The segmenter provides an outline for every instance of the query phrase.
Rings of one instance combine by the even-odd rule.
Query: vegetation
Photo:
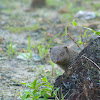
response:
[[[8,57],[13,57],[14,56],[16,52],[14,48],[14,46],[12,42],[10,42],[10,44],[8,46],[8,51],[7,49]]]
[[[76,43],[77,46],[81,49],[78,44],[83,44],[83,47],[85,47],[85,45],[87,45],[87,41],[89,36],[90,38],[91,34],[87,35],[87,31],[89,30],[89,31],[92,31],[93,32],[93,34],[95,34],[97,35],[100,36],[100,30],[97,31],[94,31],[93,29],[87,27],[84,27],[86,29],[83,35],[81,28],[77,25],[77,22],[74,20],[70,23],[68,25],[72,23],[80,32],[81,35],[78,36],[79,39],[78,42],[76,43],[76,41],[74,41],[74,39],[70,36],[70,34],[68,34],[67,30],[68,26],[65,27],[65,34],[62,35],[63,36],[67,34],[74,41],[74,43]],[[85,38],[85,41],[83,41],[83,38]],[[79,43],[77,44],[77,43]]]
[[[23,84],[30,88],[31,89],[32,89],[32,91],[30,90],[25,90],[23,95],[21,97],[22,100],[40,100],[39,98],[43,96],[45,98],[40,99],[42,100],[43,99],[47,100],[49,96],[50,98],[51,94],[51,93],[53,89],[53,85],[49,85],[51,84],[48,82],[46,77],[44,77],[43,79],[42,77],[42,82],[37,82],[37,79],[34,80],[33,83],[21,83]]]

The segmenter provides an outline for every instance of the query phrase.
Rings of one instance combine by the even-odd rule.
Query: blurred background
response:
[[[59,68],[54,64],[50,61],[49,52],[48,52],[50,47],[57,45],[63,45],[63,44],[73,48],[77,51],[80,52],[80,48],[78,48],[72,39],[73,39],[80,44],[79,45],[82,49],[84,48],[80,37],[81,32],[84,36],[83,35],[83,40],[89,42],[99,35],[93,33],[100,30],[100,0],[0,0],[0,91],[0,98],[4,98],[6,100],[20,100],[20,95],[19,93],[23,91],[26,87],[21,85],[20,82],[32,82],[36,78],[39,80],[45,76],[46,76],[49,82],[53,83],[56,77],[64,72],[63,70]],[[71,37],[71,38],[66,34],[65,33],[65,27],[68,34],[69,33]],[[84,37],[87,35],[87,38]],[[75,25],[77,22],[77,26]]]

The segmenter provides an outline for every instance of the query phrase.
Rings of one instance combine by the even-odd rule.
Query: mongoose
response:
[[[68,66],[74,62],[75,58],[76,57],[78,53],[71,48],[69,48],[66,46],[55,46],[51,48],[50,49],[50,54],[51,60],[64,70],[66,71],[68,68]]]

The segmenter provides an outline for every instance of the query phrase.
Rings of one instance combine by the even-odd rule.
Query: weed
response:
[[[48,82],[46,77],[44,77],[44,79],[43,77],[41,81],[43,82],[37,82],[37,79],[34,80],[33,83],[21,83],[23,84],[30,88],[31,89],[32,89],[32,91],[30,90],[25,90],[23,95],[21,97],[22,100],[27,100],[25,99],[32,100],[39,100],[40,97],[43,96],[45,100],[47,100],[47,98],[51,96],[52,88],[53,90],[53,85],[52,85]],[[43,87],[45,88],[42,88]]]
[[[29,59],[33,58],[32,57],[32,53],[31,46],[31,37],[29,35],[28,42],[28,51],[27,49],[28,53],[23,53],[25,54],[21,53],[19,55],[23,56],[26,60]]]
[[[75,20],[73,20],[72,23],[75,27],[76,26],[77,29],[81,31],[80,32],[81,35],[80,35],[83,46],[84,47],[85,47],[82,35],[82,30],[80,28],[77,24]]]
[[[6,47],[8,47],[7,54],[8,52],[8,57],[13,57],[15,53],[14,47],[12,42],[10,42],[10,44]]]
[[[31,39],[29,35],[28,42],[28,47],[29,45],[28,49],[29,55],[30,53],[29,57],[31,60],[32,56],[31,45]]]
[[[31,90],[28,89],[27,91],[26,89],[22,95],[20,95],[22,100],[43,100],[54,99],[52,100],[56,99],[54,100],[59,100],[57,96],[57,92],[61,90],[58,90],[61,88],[59,87],[55,89],[54,90],[53,85],[51,85],[48,81],[46,77],[42,78],[41,82],[38,82],[36,78],[33,82],[34,83],[20,83],[23,84],[31,89]],[[64,100],[65,96],[70,92],[70,88],[67,93],[63,96],[63,94],[60,95],[62,95],[62,99],[60,100]],[[52,96],[51,98],[51,94],[52,92]]]
[[[39,54],[41,59],[44,58],[48,51],[48,48],[44,47],[46,46],[42,44],[38,44],[37,47],[39,51]]]
[[[100,30],[96,31],[93,30],[93,29],[86,27],[83,28],[87,28],[86,29],[83,35],[82,35],[82,39],[84,37],[85,38],[85,42],[80,41],[82,40],[80,39],[78,41],[77,43],[82,44],[84,43],[84,45],[87,45],[87,40],[89,36],[90,38],[91,34],[87,35],[87,31],[89,30],[93,32],[93,34],[95,34],[99,36],[100,36]],[[78,37],[79,38],[81,37],[81,35]]]
[[[100,36],[100,30],[97,31],[94,31],[93,29],[87,27],[83,27],[86,28],[87,30],[85,30],[84,34],[82,33],[82,31],[79,26],[77,25],[76,21],[74,20],[65,27],[65,33],[62,35],[63,36],[67,34],[81,50],[80,46],[78,44],[83,44],[84,47],[87,45],[87,39],[88,39],[88,37],[92,36],[90,34],[89,35],[87,35],[87,30],[89,30],[92,31],[95,34],[97,35]],[[67,28],[69,24],[71,24],[72,23],[77,29],[80,30],[80,33],[81,35],[79,35],[79,39],[78,42],[77,42],[67,33]],[[83,37],[85,38],[85,41],[83,41]],[[77,44],[77,43],[79,43]]]

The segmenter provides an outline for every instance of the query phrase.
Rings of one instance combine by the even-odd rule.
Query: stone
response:
[[[83,49],[76,58],[72,65],[70,65],[68,70],[62,75],[61,75],[56,79],[54,84],[54,88],[59,88],[59,90],[57,92],[57,96],[59,99],[60,100],[63,98],[64,98],[64,100],[100,100],[100,37],[98,37],[93,40],[93,41],[88,44],[88,46]],[[63,93],[63,97],[62,96]]]

